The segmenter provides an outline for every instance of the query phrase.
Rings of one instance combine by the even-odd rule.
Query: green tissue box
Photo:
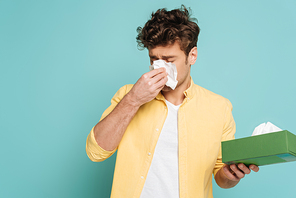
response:
[[[232,140],[222,142],[222,162],[228,164],[234,164],[243,163],[247,165],[254,164],[258,166],[285,162],[296,161],[296,136],[290,132],[286,130],[282,131],[276,132],[260,135],[243,138]]]

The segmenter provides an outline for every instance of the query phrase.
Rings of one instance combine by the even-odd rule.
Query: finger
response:
[[[227,165],[223,167],[223,171],[227,178],[231,180],[236,181],[240,179],[235,175],[233,174],[232,169],[230,169],[229,165]]]
[[[242,178],[246,175],[245,174],[239,170],[235,164],[231,164],[233,165],[230,165],[230,167],[234,172],[237,177],[241,179]]]
[[[245,164],[241,163],[239,165],[238,163],[238,168],[245,174],[250,174],[251,171],[250,170]]]
[[[151,85],[156,84],[160,81],[167,77],[167,73],[166,72],[164,73],[160,73],[156,75],[152,78],[150,80]],[[158,87],[157,84],[156,87]]]
[[[259,171],[259,167],[255,165],[250,165],[249,168],[255,172],[258,172]]]
[[[159,91],[162,89],[168,80],[167,76],[166,76],[163,78],[155,84],[155,88],[156,86],[158,90],[159,88]]]
[[[166,71],[166,69],[164,68],[157,68],[159,69],[155,69],[144,74],[144,77],[147,78],[151,78],[160,73],[165,73]]]
[[[153,76],[155,77],[152,77],[151,79],[151,77],[155,72],[151,74],[150,72],[143,74],[139,81],[140,82],[145,83],[143,84],[148,84],[152,89],[152,87],[155,83],[159,81],[167,75],[167,73],[165,72],[156,73],[157,74]]]

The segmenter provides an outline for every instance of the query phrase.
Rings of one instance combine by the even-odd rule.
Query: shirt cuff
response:
[[[113,151],[108,151],[99,146],[95,139],[94,134],[94,127],[93,127],[90,133],[87,138],[86,147],[86,151],[89,158],[93,161],[97,162],[102,161],[106,159],[112,155],[117,149],[116,147]]]

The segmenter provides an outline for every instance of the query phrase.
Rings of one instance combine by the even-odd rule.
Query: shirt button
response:
[[[149,151],[148,155],[150,156],[151,154]]]
[[[158,127],[156,130],[157,131],[159,131]]]
[[[143,175],[142,177],[141,175],[141,179],[144,179]]]

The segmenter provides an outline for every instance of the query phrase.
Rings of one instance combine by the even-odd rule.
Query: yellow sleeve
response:
[[[232,115],[232,105],[228,99],[227,102],[225,114],[223,132],[221,142],[223,141],[230,140],[235,138],[236,127],[235,122]],[[221,144],[218,156],[213,172],[214,176],[215,176],[218,171],[223,167],[224,163],[222,163],[222,159]]]
[[[107,151],[100,147],[97,143],[94,136],[94,132],[93,129],[94,129],[93,127],[87,138],[86,145],[86,152],[90,160],[95,162],[99,162],[104,160],[108,158],[112,155],[114,154],[117,149],[117,148],[112,151]]]
[[[94,127],[93,127],[87,138],[86,143],[86,152],[88,156],[90,159],[91,160],[95,162],[99,162],[104,160],[108,158],[113,154],[114,154],[117,149],[116,147],[113,151],[109,151],[105,150],[98,145],[95,139],[94,134]],[[132,87],[132,85],[126,85],[122,87],[121,87],[113,97],[111,100],[111,105],[106,109],[101,117],[100,121],[104,119],[107,115],[109,115],[116,106],[126,94]]]

